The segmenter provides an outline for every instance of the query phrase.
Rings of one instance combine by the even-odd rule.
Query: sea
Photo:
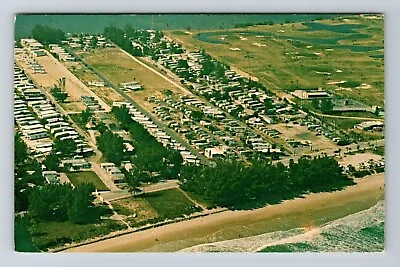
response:
[[[295,22],[309,22],[315,19],[329,18],[340,16],[336,14],[289,14],[282,13],[278,14],[17,14],[15,18],[15,38],[17,39],[30,36],[33,28],[37,24],[50,26],[71,33],[80,33],[95,34],[102,33],[105,27],[111,25],[122,28],[127,24],[131,24],[134,29],[176,30],[188,30],[219,29],[232,28],[239,23],[257,23],[271,21],[274,23],[283,23],[288,21]]]
[[[262,234],[255,236],[230,240],[206,244],[199,245],[183,249],[182,252],[383,252],[384,248],[385,232],[384,228],[385,208],[384,201],[380,201],[374,206],[366,210],[353,214],[347,216],[318,227],[306,229],[302,228],[293,229],[286,231],[280,231]]]

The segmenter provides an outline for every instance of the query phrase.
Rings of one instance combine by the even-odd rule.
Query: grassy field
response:
[[[117,48],[107,48],[103,49],[100,49],[85,53],[81,55],[85,60],[89,64],[99,71],[113,83],[118,86],[124,82],[130,82],[134,81],[143,84],[144,90],[137,91],[128,93],[136,100],[142,104],[145,97],[154,96],[158,96],[167,89],[169,89],[175,93],[181,93],[181,90],[177,88],[167,81],[143,66],[133,60],[127,55]]]
[[[87,85],[89,81],[101,81],[101,79],[92,71],[86,67],[80,62],[65,62],[66,67],[77,77]],[[99,96],[103,101],[109,105],[112,105],[113,101],[123,101],[123,98],[119,95],[111,88],[105,86],[105,87],[88,86],[90,90]]]
[[[84,171],[86,172],[82,172],[68,173],[67,175],[72,184],[76,186],[83,183],[90,183],[94,185],[96,189],[100,191],[109,190],[95,173],[91,171]]]
[[[107,219],[97,223],[80,225],[69,222],[43,222],[33,223],[29,229],[31,233],[33,242],[39,249],[44,250],[48,248],[52,248],[63,245],[67,243],[83,241],[92,238],[105,235],[115,231],[125,229],[125,226],[114,220]]]
[[[32,240],[32,238],[29,232],[28,227],[28,222],[26,218],[15,218],[14,227],[14,233],[15,251],[22,252],[38,252],[40,251],[35,245]]]
[[[308,27],[300,23],[296,23],[254,26],[246,28],[205,31],[191,31],[192,35],[177,31],[166,31],[167,35],[172,37],[189,49],[203,49],[219,60],[234,66],[256,77],[268,88],[278,92],[282,89],[309,88],[322,88],[335,91],[340,95],[348,96],[362,101],[370,105],[383,105],[384,94],[384,66],[382,58],[373,59],[371,55],[383,54],[383,30],[383,20],[375,20],[349,15],[345,20],[333,19],[318,21],[326,26],[322,27]],[[371,88],[350,88],[346,90],[340,90],[338,85],[327,83],[345,81],[369,85]],[[362,27],[352,29],[345,33],[332,29],[330,25],[350,25],[352,24],[362,25]],[[206,32],[209,37],[199,40],[197,34]],[[219,40],[224,38],[222,43],[211,43],[208,39]],[[234,51],[229,48],[239,48],[239,51]]]
[[[169,190],[155,192],[144,195],[144,198],[159,215],[162,219],[173,219],[184,215],[188,215],[194,212],[202,210],[201,208],[195,207],[195,204],[185,196],[182,192],[177,189],[171,189]]]
[[[208,209],[211,209],[216,208],[216,205],[208,200],[204,199],[202,196],[191,192],[185,191],[187,195],[195,201],[204,206]]]
[[[144,198],[138,197],[128,198],[112,201],[111,203],[114,209],[117,213],[121,215],[126,216],[125,221],[132,227],[141,225],[146,223],[159,217],[157,212]]]
[[[377,147],[371,151],[373,152],[373,153],[378,155],[385,156],[385,148],[384,146],[382,147]]]

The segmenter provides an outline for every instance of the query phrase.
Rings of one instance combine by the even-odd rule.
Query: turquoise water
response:
[[[369,57],[376,59],[383,59],[384,57],[384,55],[382,54],[378,55],[370,55]]]
[[[357,33],[356,29],[363,28],[367,27],[365,25],[355,24],[347,24],[331,25],[323,23],[317,22],[306,22],[302,24],[308,27],[305,29],[301,29],[301,31],[319,31],[324,30],[339,33]]]
[[[144,14],[93,14],[85,15],[86,14],[46,15],[21,14],[16,16],[15,29],[15,37],[18,38],[29,36],[33,27],[37,24],[41,24],[60,29],[66,32],[77,33],[102,33],[105,26],[114,25],[123,28],[126,24],[130,24],[137,29],[147,29],[168,30],[199,29],[215,29],[232,28],[239,23],[254,23],[270,21],[274,23],[282,23],[288,20],[295,22],[306,22],[318,18],[325,18],[336,17],[339,15],[329,14],[228,14],[162,14],[158,15]]]

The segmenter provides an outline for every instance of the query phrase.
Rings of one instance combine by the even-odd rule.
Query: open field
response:
[[[153,96],[160,97],[167,88],[177,94],[182,94],[182,91],[167,81],[133,60],[121,50],[117,48],[106,48],[104,49],[93,50],[92,52],[82,53],[81,55],[87,63],[93,66],[113,83],[119,87],[121,83],[128,82],[138,82],[142,84],[144,88],[144,90],[126,93],[130,96],[137,102],[147,109],[151,111],[152,107],[149,102],[143,100],[147,97]]]
[[[318,149],[322,151],[328,149],[333,149],[338,147],[333,141],[329,139],[324,136],[318,136],[313,132],[308,130],[306,126],[302,126],[298,124],[284,124],[280,124],[270,125],[270,129],[275,129],[282,133],[282,137],[289,139],[293,139],[297,141],[305,141],[307,140],[312,142],[312,146],[314,149]],[[310,147],[301,147],[300,149],[304,152],[310,151]]]
[[[72,184],[76,186],[80,184],[86,183],[90,183],[94,185],[96,189],[100,191],[109,190],[95,173],[91,171],[83,171],[85,172],[80,172],[68,173],[67,175]]]
[[[111,203],[115,211],[120,215],[124,216],[124,220],[132,227],[138,225],[147,221],[155,219],[158,217],[158,213],[152,207],[144,198],[138,197],[131,197],[112,201]]]
[[[153,208],[155,210],[156,210],[160,217],[164,219],[169,218],[167,219],[172,219],[184,216],[184,215],[188,215],[194,212],[202,210],[194,206],[196,205],[184,195],[180,190],[176,189],[172,189],[168,190],[150,193],[143,196]]]
[[[310,194],[303,198],[286,201],[280,204],[268,206],[260,209],[244,211],[229,211],[191,220],[134,233],[67,250],[71,252],[95,251],[101,252],[162,251],[175,251],[195,245],[261,234],[262,233],[314,226],[318,226],[345,216],[370,208],[384,198],[384,173],[369,176],[357,181],[357,185],[349,187],[342,191],[327,193]]]
[[[124,229],[125,227],[116,221],[109,219],[105,219],[98,223],[80,225],[68,222],[37,222],[29,227],[33,242],[39,249],[52,248],[68,243],[74,242],[78,242],[92,238],[102,236],[115,231]]]
[[[168,190],[158,191],[144,194],[140,196],[126,198],[113,201],[111,203],[114,209],[119,215],[123,216],[124,219],[131,227],[143,225],[147,223],[152,223],[162,221],[166,219],[173,219],[183,217],[197,211],[202,210],[199,208],[178,189],[170,189]]]
[[[189,49],[204,49],[216,59],[238,68],[253,76],[257,77],[267,88],[278,92],[282,89],[309,88],[321,88],[334,91],[338,94],[348,96],[364,102],[369,105],[384,105],[384,69],[383,58],[375,58],[370,56],[383,55],[383,20],[372,20],[358,16],[350,16],[345,20],[336,19],[323,20],[313,23],[296,23],[254,26],[246,28],[228,29],[208,31],[191,31],[191,34],[187,34],[182,31],[167,31],[166,34],[182,44]],[[340,84],[327,84],[338,81],[349,81],[347,90],[340,90]]]
[[[82,63],[78,62],[64,62],[65,66],[77,77],[86,84],[90,81],[100,81],[101,79],[94,73],[90,70],[83,66]],[[106,86],[102,87],[90,86],[88,84],[88,88],[102,99],[106,103],[111,106],[114,101],[123,101],[123,98],[118,94],[111,88]]]
[[[67,101],[74,103],[72,107],[74,108],[66,111],[81,111],[87,109],[81,100],[81,96],[92,96],[96,98],[99,102],[99,103],[106,111],[110,110],[107,104],[95,94],[87,88],[87,86],[69,71],[66,67],[50,54],[51,53],[46,52],[48,56],[36,57],[37,62],[43,66],[47,73],[43,74],[36,74],[31,72],[33,71],[27,68],[26,64],[22,64],[22,66],[37,84],[49,90],[55,85],[57,85],[59,80],[64,77],[66,81],[65,86],[65,90],[68,94]],[[22,61],[19,62],[23,63]]]

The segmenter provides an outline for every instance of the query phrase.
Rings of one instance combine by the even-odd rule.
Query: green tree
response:
[[[35,25],[35,26],[32,30],[32,34],[33,38],[39,41],[40,43],[45,44],[61,44],[61,41],[65,39],[65,33],[61,30],[52,28],[48,26],[39,25]]]
[[[92,118],[93,113],[88,107],[87,109],[82,111],[81,114],[81,121],[84,125],[85,124]]]
[[[48,170],[52,170],[57,171],[59,170],[60,158],[56,153],[50,153],[41,164],[45,165]]]
[[[87,215],[89,215],[91,210],[91,205],[95,197],[91,194],[96,190],[93,184],[84,183],[78,186],[74,191],[74,196],[71,201],[71,205],[69,207],[68,212],[69,220],[74,223],[79,224],[89,223],[92,219],[92,217]]]
[[[53,148],[56,153],[58,152],[60,153],[62,157],[70,156],[74,154],[77,148],[77,145],[73,139],[68,139],[62,140],[56,139],[54,143],[54,147]]]
[[[18,165],[23,163],[26,159],[28,155],[28,149],[25,143],[22,139],[20,134],[19,133],[15,133],[17,134],[14,134],[14,161],[15,165]]]
[[[334,106],[331,100],[332,99],[323,99],[321,102],[321,111],[326,114],[328,114],[332,112]]]
[[[100,136],[96,137],[97,144],[99,149],[107,160],[114,163],[118,165],[121,163],[123,156],[123,151],[125,147],[123,143],[123,139],[119,136],[117,134],[113,134],[110,130],[105,130]]]
[[[57,100],[61,102],[65,102],[66,98],[67,100],[68,94],[64,91],[63,91],[59,88],[56,86],[54,86],[51,90],[52,95],[57,99],[55,100]]]
[[[95,48],[97,47],[98,40],[96,36],[93,36],[91,40],[90,41],[90,45],[89,43],[90,47]]]
[[[68,207],[70,206],[72,194],[72,187],[67,184],[47,184],[40,187],[36,187],[30,195],[29,200],[29,206],[28,210],[32,217],[48,221],[64,221],[68,220]]]
[[[137,168],[135,168],[126,174],[125,179],[129,187],[129,191],[132,195],[136,195],[142,191],[140,188],[141,182],[147,180],[146,174],[141,171]]]

